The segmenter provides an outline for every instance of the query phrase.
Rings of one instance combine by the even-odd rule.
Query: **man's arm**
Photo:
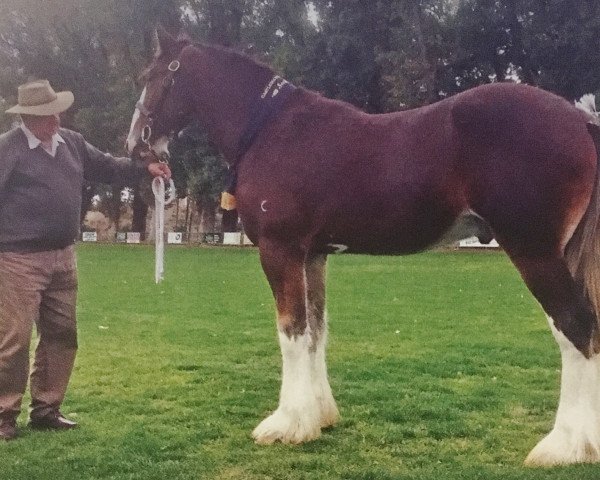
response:
[[[9,146],[10,144],[8,135],[3,135],[0,139],[0,198],[18,160],[18,156],[15,150]]]
[[[0,159],[0,198],[7,182],[10,177],[14,167],[16,163],[16,155],[8,155]]]
[[[170,178],[171,173],[168,165],[155,161],[154,157],[146,159],[144,162],[135,162],[128,158],[124,157],[115,157],[98,149],[84,140],[84,175],[86,180],[90,181],[113,184],[132,185],[137,183],[144,175],[148,173],[153,176],[161,176],[166,179]]]

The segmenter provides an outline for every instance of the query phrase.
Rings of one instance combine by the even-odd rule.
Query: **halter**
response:
[[[162,82],[162,91],[158,102],[157,102],[153,110],[148,109],[141,101],[138,101],[135,106],[138,111],[146,118],[146,123],[142,129],[140,137],[141,141],[147,145],[150,150],[150,139],[152,134],[152,130],[151,126],[153,122],[153,118],[157,111],[159,111],[169,91],[175,82],[175,74],[180,68],[180,60],[172,60],[168,66],[168,70],[169,72]]]

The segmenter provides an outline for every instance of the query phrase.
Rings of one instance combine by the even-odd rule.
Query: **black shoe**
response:
[[[18,434],[17,425],[16,427],[16,422],[13,418],[13,420],[0,420],[0,440],[8,441],[12,440],[16,438]]]
[[[77,423],[64,417],[60,412],[55,412],[39,418],[31,418],[29,424],[32,429],[45,430],[66,430],[75,428],[77,425]]]

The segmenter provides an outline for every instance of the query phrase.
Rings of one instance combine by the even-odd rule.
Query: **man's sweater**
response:
[[[0,251],[31,252],[63,248],[73,243],[79,233],[83,180],[106,183],[133,184],[139,180],[144,171],[144,166],[135,164],[127,158],[116,158],[100,151],[85,141],[81,134],[65,129],[60,129],[59,133],[66,143],[59,143],[55,158],[51,156],[40,146],[30,150],[25,133],[20,128],[15,128],[0,136]]]

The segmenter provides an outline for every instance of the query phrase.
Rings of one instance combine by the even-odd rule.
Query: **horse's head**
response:
[[[181,130],[189,121],[193,108],[193,104],[190,100],[190,89],[186,87],[186,68],[182,60],[182,52],[192,42],[187,38],[175,38],[159,26],[157,30],[158,43],[153,61],[140,77],[145,87],[137,104],[132,118],[130,130],[126,142],[127,151],[132,155],[139,154],[150,150],[157,156],[164,159],[168,158],[168,143],[171,136]]]

